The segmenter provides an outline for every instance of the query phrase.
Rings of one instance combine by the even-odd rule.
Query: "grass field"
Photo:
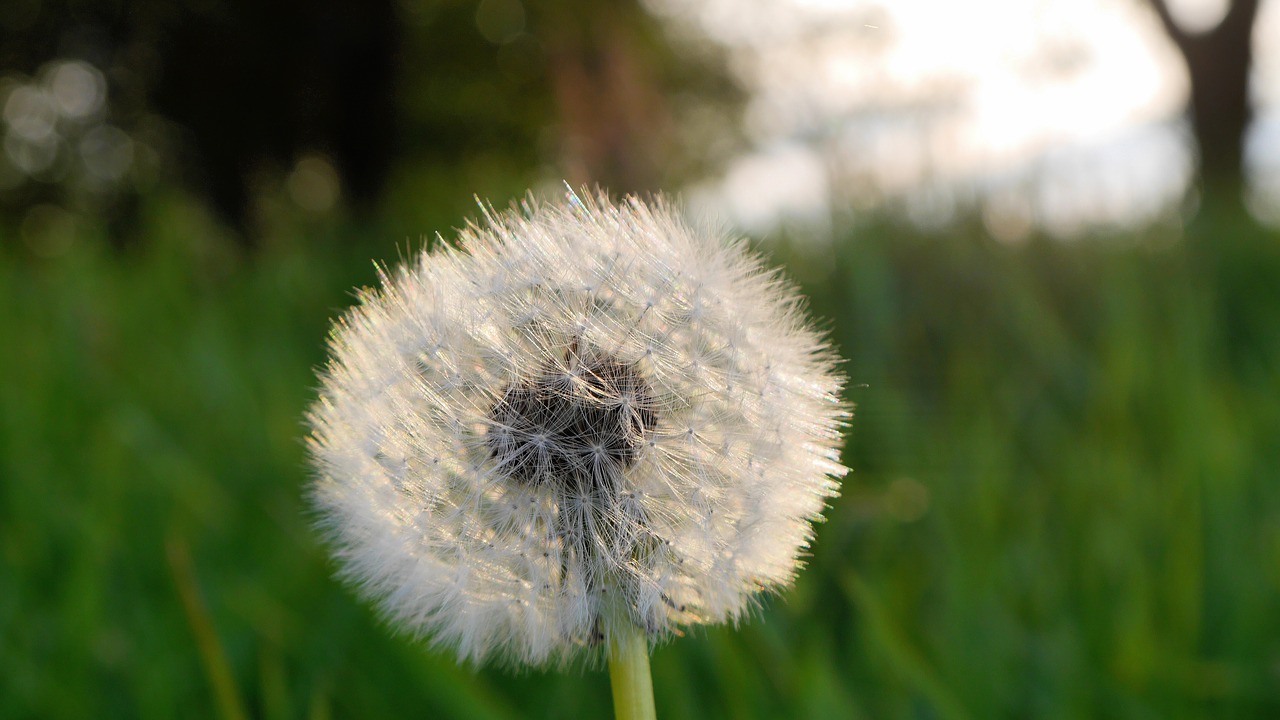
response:
[[[1280,718],[1280,238],[1241,222],[1203,218],[1184,233],[1172,228],[1073,242],[994,243],[972,228],[926,237],[889,223],[853,226],[831,251],[779,244],[772,254],[803,284],[846,359],[856,413],[845,456],[855,470],[831,508],[800,583],[741,628],[696,629],[653,655],[658,711],[661,718]],[[608,717],[608,676],[599,670],[518,674],[468,667],[395,636],[334,580],[307,518],[301,415],[311,396],[329,319],[351,302],[350,288],[375,280],[369,257],[395,261],[404,240],[377,226],[282,224],[254,255],[231,248],[202,213],[181,200],[154,200],[143,209],[142,243],[119,254],[108,250],[104,229],[82,223],[64,256],[39,258],[11,237],[0,241],[0,717],[380,717],[481,718]]]

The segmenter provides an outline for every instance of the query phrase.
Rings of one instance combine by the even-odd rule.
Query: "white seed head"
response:
[[[457,651],[463,660],[539,665],[593,652],[622,623],[634,623],[659,640],[682,625],[734,621],[751,609],[762,591],[777,590],[792,581],[826,501],[838,491],[840,430],[848,414],[838,398],[842,383],[831,348],[805,321],[800,296],[737,241],[694,230],[667,207],[571,196],[565,205],[526,204],[461,231],[457,247],[441,247],[390,273],[334,326],[319,395],[309,413],[310,448],[317,475],[312,495],[344,576],[395,625]]]

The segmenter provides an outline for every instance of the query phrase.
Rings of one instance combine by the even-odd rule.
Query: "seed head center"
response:
[[[491,410],[486,442],[491,456],[506,475],[517,482],[534,485],[555,484],[566,489],[588,491],[617,487],[611,479],[634,463],[656,421],[655,402],[647,384],[635,368],[610,357],[578,359],[575,344],[566,360],[571,368],[547,366],[531,379],[510,383]]]

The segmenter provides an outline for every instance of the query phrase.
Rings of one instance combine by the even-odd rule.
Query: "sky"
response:
[[[697,204],[747,230],[765,232],[784,223],[820,229],[830,223],[832,207],[864,210],[888,203],[899,207],[921,226],[944,226],[961,208],[976,207],[994,236],[1017,241],[1036,226],[1065,237],[1100,227],[1125,227],[1179,215],[1185,208],[1195,167],[1185,109],[1189,87],[1183,62],[1145,0],[972,0],[962,3],[923,0],[647,0],[652,10],[725,46],[734,72],[750,93],[745,122],[751,149],[731,162],[721,176],[704,179],[688,192]],[[1272,0],[1264,0],[1254,38],[1258,49],[1253,80],[1258,117],[1247,145],[1255,195],[1280,197],[1280,55],[1269,51],[1265,38],[1280,38],[1280,7]],[[1226,0],[1179,0],[1172,9],[1185,29],[1212,28],[1226,10]],[[1264,216],[1268,203],[1254,203]]]

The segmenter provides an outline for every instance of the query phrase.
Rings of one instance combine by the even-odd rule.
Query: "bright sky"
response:
[[[920,224],[944,224],[959,205],[977,201],[994,235],[1017,239],[1033,222],[1066,236],[1093,225],[1142,223],[1179,205],[1193,171],[1182,119],[1188,87],[1180,58],[1145,0],[891,0],[649,0],[655,12],[689,22],[729,49],[732,67],[751,92],[746,128],[755,149],[692,193],[698,201],[750,230],[766,230],[784,220],[822,225],[832,205],[865,208],[884,200],[900,203]],[[1280,115],[1265,112],[1280,106],[1280,60],[1260,41],[1254,81],[1262,112],[1251,142],[1251,159],[1260,169],[1257,187],[1265,190],[1268,164],[1280,179]],[[1227,0],[1181,0],[1174,9],[1186,27],[1212,27],[1221,17]],[[1280,38],[1280,6],[1264,0],[1257,38]]]

